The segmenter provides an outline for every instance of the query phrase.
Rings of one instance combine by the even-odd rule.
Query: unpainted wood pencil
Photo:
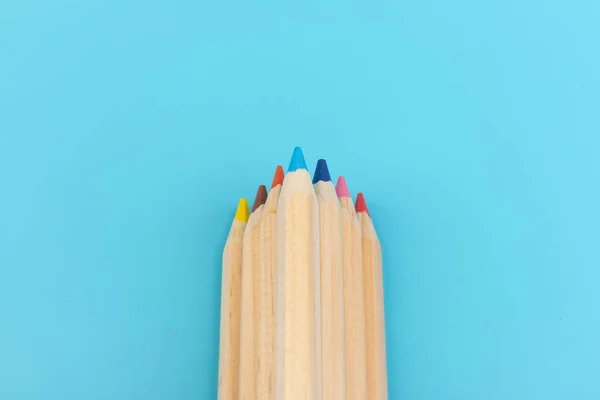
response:
[[[356,208],[361,223],[362,235],[363,271],[365,302],[366,351],[367,357],[367,399],[372,400],[387,400],[388,396],[384,313],[384,302],[381,249],[380,243],[366,205],[363,194],[359,193],[357,197]]]
[[[252,212],[249,217],[243,237],[242,256],[242,285],[241,308],[240,343],[239,400],[256,400],[256,379],[258,367],[258,322],[259,310],[258,306],[260,277],[260,223],[262,212],[267,195],[265,185],[260,185],[258,189]]]
[[[236,214],[231,226],[226,244],[223,252],[222,263],[221,315],[220,322],[220,337],[218,383],[218,400],[238,400],[240,328],[241,292],[242,246],[243,235],[250,213],[246,199],[242,198],[239,202]]]
[[[319,223],[318,204],[302,152],[299,148],[295,148],[281,191],[277,212],[277,228],[278,232],[277,251],[277,324],[276,353],[276,399],[281,400],[321,400],[320,341],[320,314],[319,297],[320,293],[319,254]]]
[[[275,342],[276,304],[275,300],[276,286],[277,251],[277,228],[276,224],[277,206],[284,177],[282,166],[277,166],[271,187],[263,209],[260,224],[260,260],[259,317],[258,335],[259,339],[258,353],[257,398],[261,400],[275,400]]]
[[[366,359],[365,316],[363,275],[362,234],[359,220],[344,177],[340,175],[336,185],[336,189],[341,206],[342,216],[342,253],[344,296],[344,331],[346,371],[345,370],[347,400],[367,400]]]
[[[322,393],[323,399],[346,399],[344,348],[344,316],[342,270],[342,252],[341,217],[340,204],[332,182],[326,161],[322,159],[317,162],[316,169],[313,178],[313,183],[319,206],[320,273],[321,299],[321,337]]]

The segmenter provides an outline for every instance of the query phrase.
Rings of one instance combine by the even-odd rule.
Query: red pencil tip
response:
[[[281,165],[278,165],[276,169],[271,188],[274,188],[275,186],[283,184],[284,176],[284,171]]]
[[[363,193],[359,192],[357,196],[356,203],[356,212],[365,212],[370,216],[364,197]]]

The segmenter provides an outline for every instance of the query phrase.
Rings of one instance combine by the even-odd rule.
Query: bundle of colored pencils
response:
[[[352,201],[345,179],[340,175],[334,188],[325,160],[319,160],[312,181],[300,148],[295,147],[286,177],[281,166],[277,167],[269,193],[264,185],[259,186],[251,213],[246,198],[240,200],[223,253],[218,399],[223,400],[294,400],[387,399],[387,383],[381,247],[362,193],[357,194],[356,207]]]

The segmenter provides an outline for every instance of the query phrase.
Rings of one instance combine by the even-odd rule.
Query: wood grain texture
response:
[[[341,225],[341,213],[339,201],[333,185],[331,181],[319,181],[314,186],[319,206],[320,271],[321,303],[322,394],[323,399],[344,399],[346,395],[345,378],[344,343],[344,318],[342,268]]]
[[[260,221],[264,205],[261,205],[251,214],[243,236],[242,257],[241,321],[240,332],[240,361],[239,384],[239,400],[256,400],[256,379],[258,367],[258,326],[259,310],[258,306],[259,298],[260,270]]]
[[[365,318],[363,274],[362,235],[360,224],[351,198],[347,197],[340,198],[342,221],[342,254],[344,297],[344,330],[346,370],[345,371],[347,400],[367,400]]]
[[[365,303],[366,351],[367,357],[367,396],[369,400],[383,400],[388,398],[386,356],[383,288],[381,246],[373,225],[372,221],[367,212],[359,212],[362,234],[363,268]]]
[[[221,308],[219,361],[218,382],[218,400],[238,400],[238,393],[239,355],[240,333],[241,288],[242,250],[242,238],[247,223],[234,220],[223,252],[222,273]]]
[[[282,185],[276,185],[269,192],[262,214],[260,224],[260,272],[259,303],[259,324],[258,328],[259,342],[258,353],[257,396],[258,400],[275,400],[275,339],[276,317],[276,304],[275,300],[276,288],[277,248],[277,227],[276,222],[277,206]]]
[[[303,168],[286,174],[280,197],[277,213],[277,228],[278,232],[277,253],[277,327],[276,350],[276,399],[281,400],[321,400],[320,342],[319,269],[319,218],[317,201],[308,171]]]

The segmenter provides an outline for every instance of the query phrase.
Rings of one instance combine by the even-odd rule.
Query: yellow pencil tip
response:
[[[250,214],[248,203],[246,198],[241,198],[239,202],[235,217],[236,220],[243,222],[247,222]]]

